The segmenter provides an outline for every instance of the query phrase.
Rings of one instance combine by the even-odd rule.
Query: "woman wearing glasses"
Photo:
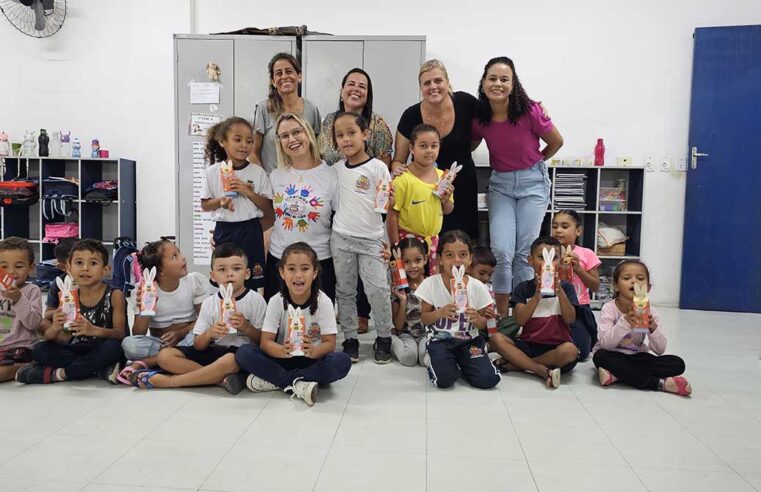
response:
[[[321,267],[321,289],[333,300],[335,296],[335,274],[330,246],[331,230],[331,216],[337,200],[337,177],[334,169],[321,160],[314,132],[304,117],[291,113],[282,113],[273,127],[278,167],[270,173],[270,179],[273,189],[273,206],[275,218],[266,263],[265,286],[265,299],[269,299],[280,290],[281,279],[278,270],[278,265],[284,249],[289,245],[301,241],[308,243],[316,251]]]

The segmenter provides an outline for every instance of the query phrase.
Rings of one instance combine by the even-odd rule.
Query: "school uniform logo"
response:
[[[355,183],[355,192],[365,194],[370,190],[371,184],[369,179],[366,175],[362,175],[358,177]]]
[[[255,263],[252,268],[251,271],[251,275],[253,279],[259,279],[263,278],[264,274],[264,271],[262,265],[258,263]]]
[[[315,194],[314,190],[309,185],[303,185],[299,186],[291,184],[286,187],[283,192],[276,193],[273,198],[273,206],[277,221],[280,223],[283,230],[290,231],[295,229],[301,232],[306,232],[310,224],[318,221],[321,215],[319,209],[324,205],[323,198]]]
[[[482,357],[484,356],[483,352],[479,347],[475,346],[471,346],[469,350],[471,359]]]
[[[307,330],[307,334],[310,339],[319,339],[321,332],[319,324],[315,321],[313,321]]]

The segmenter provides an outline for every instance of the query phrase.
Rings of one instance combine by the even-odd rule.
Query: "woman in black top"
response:
[[[454,196],[455,205],[452,213],[444,216],[442,232],[458,229],[467,232],[472,238],[477,239],[479,232],[477,201],[477,186],[475,165],[471,155],[471,122],[474,116],[477,99],[465,92],[453,93],[450,87],[447,70],[439,60],[429,60],[420,67],[419,82],[423,101],[407,108],[401,117],[397,126],[394,157],[391,170],[397,172],[405,167],[409,156],[409,136],[416,125],[425,123],[436,127],[442,136],[437,164],[440,169],[449,169],[454,162],[463,166],[453,183],[455,191]]]

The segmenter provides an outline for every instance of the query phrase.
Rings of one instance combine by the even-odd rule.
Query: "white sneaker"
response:
[[[284,391],[292,390],[292,394],[291,398],[296,397],[303,399],[308,406],[313,406],[316,401],[318,390],[318,384],[315,382],[308,382],[300,379],[296,379],[291,386],[287,387]]]
[[[250,391],[255,393],[262,392],[276,391],[280,389],[273,384],[253,374],[249,374],[246,380],[246,386]]]

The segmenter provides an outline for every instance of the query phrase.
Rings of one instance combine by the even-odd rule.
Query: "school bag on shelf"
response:
[[[42,289],[46,289],[49,288],[50,284],[54,282],[56,278],[64,273],[58,266],[58,261],[55,259],[49,259],[36,264],[36,280],[33,282]]]
[[[22,178],[20,175],[21,168],[18,169],[19,172],[15,178],[0,181],[0,206],[28,206],[36,203],[39,199],[38,186],[39,180],[35,177],[29,177],[28,170],[28,161],[26,161],[26,177]]]
[[[55,223],[51,223],[45,224],[45,235],[42,241],[44,243],[58,243],[60,239],[69,238],[75,238],[79,236],[79,226],[77,222],[57,222]]]
[[[49,221],[54,221],[62,218],[66,219],[76,208],[73,201],[78,199],[79,187],[78,179],[72,178],[51,177],[43,180],[42,185],[42,197],[43,201],[42,206],[43,217]]]
[[[85,190],[82,197],[83,200],[95,202],[111,202],[117,200],[118,196],[118,181],[114,180],[108,180],[104,181],[101,181],[94,183]]]

